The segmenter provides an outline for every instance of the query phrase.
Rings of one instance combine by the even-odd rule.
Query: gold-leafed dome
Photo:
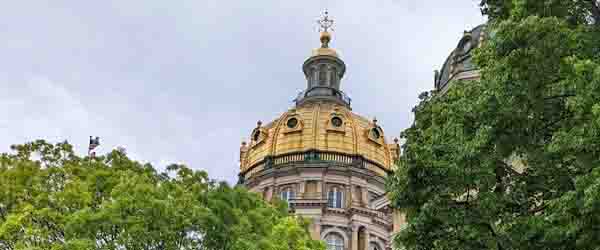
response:
[[[369,170],[379,176],[385,176],[391,170],[399,154],[398,141],[388,144],[385,139],[383,130],[377,123],[376,119],[370,120],[352,112],[350,107],[351,99],[341,90],[340,85],[346,69],[345,63],[329,45],[332,38],[330,31],[334,21],[326,13],[318,22],[321,26],[320,38],[321,44],[303,64],[303,70],[306,80],[306,89],[297,96],[295,106],[270,123],[258,123],[251,133],[249,143],[242,143],[240,150],[241,179],[246,179],[272,168],[287,167],[323,167],[336,166],[349,169]]]
[[[391,169],[398,156],[399,148],[396,142],[389,144],[385,140],[382,128],[378,125],[376,120],[372,121],[354,113],[345,106],[330,102],[315,102],[293,108],[284,113],[277,119],[263,126],[258,126],[252,131],[250,143],[242,146],[240,163],[241,173],[245,175],[248,171],[255,172],[260,171],[270,164],[305,161],[312,151],[315,155],[319,160],[351,164],[360,158],[362,166],[383,176]]]

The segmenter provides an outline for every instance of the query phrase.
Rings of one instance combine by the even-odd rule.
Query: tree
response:
[[[0,250],[25,249],[186,249],[215,250],[267,249],[278,250],[283,242],[289,242],[286,249],[325,249],[320,241],[311,240],[303,219],[288,216],[285,203],[266,204],[257,194],[251,193],[241,187],[233,187],[210,180],[205,172],[193,170],[182,165],[172,165],[167,168],[168,172],[159,173],[150,165],[131,160],[121,151],[117,150],[94,159],[78,157],[73,153],[72,146],[66,142],[54,144],[41,141],[12,146],[14,153],[0,154]]]
[[[414,110],[416,119],[413,125],[402,134],[406,140],[398,170],[388,179],[388,188],[394,205],[407,212],[409,225],[395,240],[397,245],[412,249],[596,249],[600,243],[600,165],[600,32],[598,26],[589,22],[588,13],[578,13],[586,1],[522,0],[504,1],[484,1],[484,10],[492,17],[487,27],[488,39],[475,54],[475,61],[481,71],[481,80],[455,83],[445,95],[425,96]]]
[[[480,5],[483,14],[488,16],[492,19],[507,19],[513,16],[537,15],[542,17],[549,16],[557,16],[566,19],[572,23],[587,23],[591,22],[600,25],[600,0],[568,0],[570,1],[559,0],[481,0]]]

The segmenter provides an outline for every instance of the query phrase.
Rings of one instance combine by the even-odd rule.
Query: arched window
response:
[[[290,187],[286,187],[280,192],[280,196],[281,200],[285,201],[289,203],[290,198],[291,199],[294,199],[294,194],[295,196],[293,189]]]
[[[324,86],[328,85],[327,84],[327,69],[326,65],[321,65],[319,68],[319,79],[318,81],[319,85]]]
[[[343,193],[340,187],[335,186],[330,189],[328,195],[328,206],[334,208],[342,208],[343,204]]]
[[[341,235],[340,235],[336,233],[329,233],[325,238],[325,239],[327,246],[327,250],[344,250],[344,241]]]

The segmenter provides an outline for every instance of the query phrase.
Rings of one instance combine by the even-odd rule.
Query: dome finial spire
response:
[[[331,35],[329,32],[329,30],[333,31],[333,27],[334,21],[331,17],[330,19],[327,9],[325,9],[321,16],[317,21],[317,23],[319,26],[320,36],[321,46],[322,48],[326,48],[330,47],[328,45],[331,39]]]

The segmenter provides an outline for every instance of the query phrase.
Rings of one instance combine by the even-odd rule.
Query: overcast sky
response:
[[[292,106],[292,99],[306,84],[301,68],[303,62],[319,44],[315,21],[321,11],[327,7],[336,24],[331,47],[336,48],[348,67],[341,88],[353,98],[353,111],[370,118],[377,117],[388,138],[396,136],[412,122],[411,108],[416,104],[418,94],[433,87],[433,70],[440,67],[465,30],[484,22],[477,5],[480,0],[457,0],[289,1],[231,1],[225,0],[157,1],[35,1],[5,1],[0,8],[0,152],[9,151],[9,145],[41,138],[54,142],[69,140],[80,154],[85,154],[90,134],[102,138],[98,153],[105,153],[118,146],[124,146],[131,157],[163,168],[168,163],[184,163],[193,168],[207,170],[211,177],[234,183],[237,179],[240,141],[247,139],[257,120],[270,121]]]

